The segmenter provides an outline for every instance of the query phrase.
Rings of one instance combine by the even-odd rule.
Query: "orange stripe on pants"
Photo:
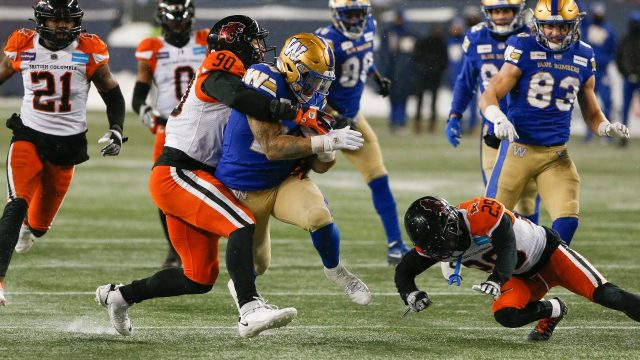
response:
[[[560,286],[593,302],[593,293],[598,286],[607,283],[606,279],[581,255],[573,250],[564,246],[560,246],[554,252],[543,268],[535,275],[528,279],[513,277],[501,287],[502,294],[493,304],[492,309],[493,313],[504,308],[512,308],[523,309],[528,304],[542,299],[550,289],[556,286]]]
[[[8,160],[7,170],[9,193],[10,199],[23,198],[29,206],[27,218],[30,228],[41,231],[47,231],[60,207],[69,188],[73,176],[74,166],[59,166],[41,159],[34,144],[26,141],[16,141],[11,144]]]

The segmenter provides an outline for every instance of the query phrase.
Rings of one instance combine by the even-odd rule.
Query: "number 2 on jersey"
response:
[[[44,101],[40,100],[42,96],[54,96],[56,92],[56,83],[53,73],[46,71],[40,72],[31,72],[31,83],[34,85],[44,82],[44,88],[33,91],[33,108],[40,111],[49,112],[56,112],[55,98]],[[61,89],[60,103],[58,107],[58,112],[62,113],[71,111],[70,96],[71,72],[66,72],[60,77]]]

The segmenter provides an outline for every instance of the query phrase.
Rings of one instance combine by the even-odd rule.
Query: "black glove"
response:
[[[379,88],[378,93],[384,97],[388,96],[389,95],[392,82],[391,80],[387,78],[380,75],[379,73],[375,73],[374,77],[374,81],[375,81]]]
[[[410,310],[417,312],[424,310],[429,307],[432,303],[426,292],[422,291],[414,291],[407,295],[406,302]]]
[[[333,114],[334,122],[335,120],[333,127],[335,129],[339,129],[344,128],[348,126],[353,130],[357,130],[357,120],[354,118],[350,118],[338,113],[334,113],[336,114]]]
[[[123,140],[122,134],[117,130],[110,130],[98,140],[98,144],[106,144],[106,146],[100,150],[103,156],[117,156],[122,148],[122,144],[129,139],[125,137]]]

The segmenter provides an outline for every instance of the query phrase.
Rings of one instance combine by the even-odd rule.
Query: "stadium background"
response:
[[[133,55],[135,48],[143,38],[158,32],[153,26],[156,0],[104,0],[84,1],[79,2],[85,11],[83,26],[89,31],[97,34],[107,41],[111,55],[110,66],[120,83],[125,95],[127,107],[130,106],[131,90],[135,82],[136,61]],[[259,23],[270,31],[268,44],[279,49],[287,36],[295,32],[312,31],[327,24],[331,15],[327,7],[327,0],[196,0],[196,28],[209,28],[219,19],[225,16],[240,13],[254,17]],[[446,27],[454,17],[459,16],[474,7],[478,10],[479,0],[373,0],[374,15],[378,22],[378,35],[392,20],[395,8],[403,8],[410,27],[418,36],[425,36],[433,24],[442,24]],[[13,30],[20,27],[34,27],[28,19],[33,17],[31,1],[17,0],[3,0],[0,6],[0,39],[6,39]],[[627,32],[627,16],[630,11],[640,9],[640,0],[607,0],[607,20],[616,28],[618,40]],[[377,96],[370,86],[363,96],[363,112],[368,116],[388,117],[389,109],[388,101],[375,101]],[[0,97],[7,103],[17,105],[22,94],[22,83],[20,77],[15,76],[0,87]],[[622,101],[622,81],[614,63],[609,67],[614,108],[612,120],[618,120]],[[438,117],[444,119],[448,113],[452,93],[444,75],[437,107]],[[640,135],[640,105],[636,104],[631,111],[630,127],[633,135]],[[103,109],[104,105],[93,87],[88,106],[92,109]],[[578,111],[574,117],[573,134],[584,134],[585,128]],[[408,109],[410,118],[415,112],[415,96],[409,99]],[[587,10],[591,1],[579,0],[580,7]],[[526,0],[527,6],[535,5],[536,0]]]

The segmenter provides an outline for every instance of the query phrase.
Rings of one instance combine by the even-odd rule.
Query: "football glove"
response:
[[[422,291],[414,291],[407,295],[406,301],[408,308],[415,312],[419,312],[424,310],[429,307],[432,303],[426,292]]]
[[[330,131],[324,135],[315,136],[311,137],[311,144],[313,153],[316,154],[338,150],[357,150],[363,146],[364,140],[360,132],[352,130],[348,127],[340,129],[335,129]]]
[[[492,296],[493,299],[496,300],[499,298],[500,294],[500,290],[501,286],[497,282],[489,280],[473,286],[472,285],[472,290]]]
[[[447,139],[454,148],[458,146],[460,142],[461,134],[461,128],[460,121],[457,115],[451,114],[448,120],[445,128]]]
[[[123,138],[120,132],[112,129],[106,133],[98,140],[98,144],[106,144],[101,150],[102,156],[117,156],[122,148],[122,144],[128,140],[128,138]]]
[[[161,115],[158,110],[147,104],[140,105],[139,118],[143,125],[150,129],[151,132],[155,134],[159,123],[159,118],[161,118]]]
[[[378,86],[379,87],[378,94],[384,97],[389,96],[391,87],[392,83],[393,82],[389,79],[380,75],[380,74],[376,72],[374,76],[374,80]]]
[[[332,123],[334,122],[334,118],[330,115],[320,110],[316,107],[311,107],[306,110],[306,112],[303,108],[299,108],[297,114],[296,118],[294,119],[295,123],[304,126],[308,127],[312,129],[319,135],[327,134],[332,128]]]
[[[497,120],[494,124],[494,133],[498,139],[502,140],[507,139],[512,142],[520,137],[519,136],[516,131],[512,123],[505,117]]]
[[[358,130],[357,125],[358,127],[358,123],[356,119],[357,118],[350,118],[336,112],[333,115],[335,121],[333,126],[336,130],[337,129],[343,128],[349,126],[353,130]]]
[[[617,138],[630,138],[629,130],[624,124],[617,122],[614,123],[610,123],[606,124],[605,123],[603,128],[598,130],[601,136],[605,136]]]

